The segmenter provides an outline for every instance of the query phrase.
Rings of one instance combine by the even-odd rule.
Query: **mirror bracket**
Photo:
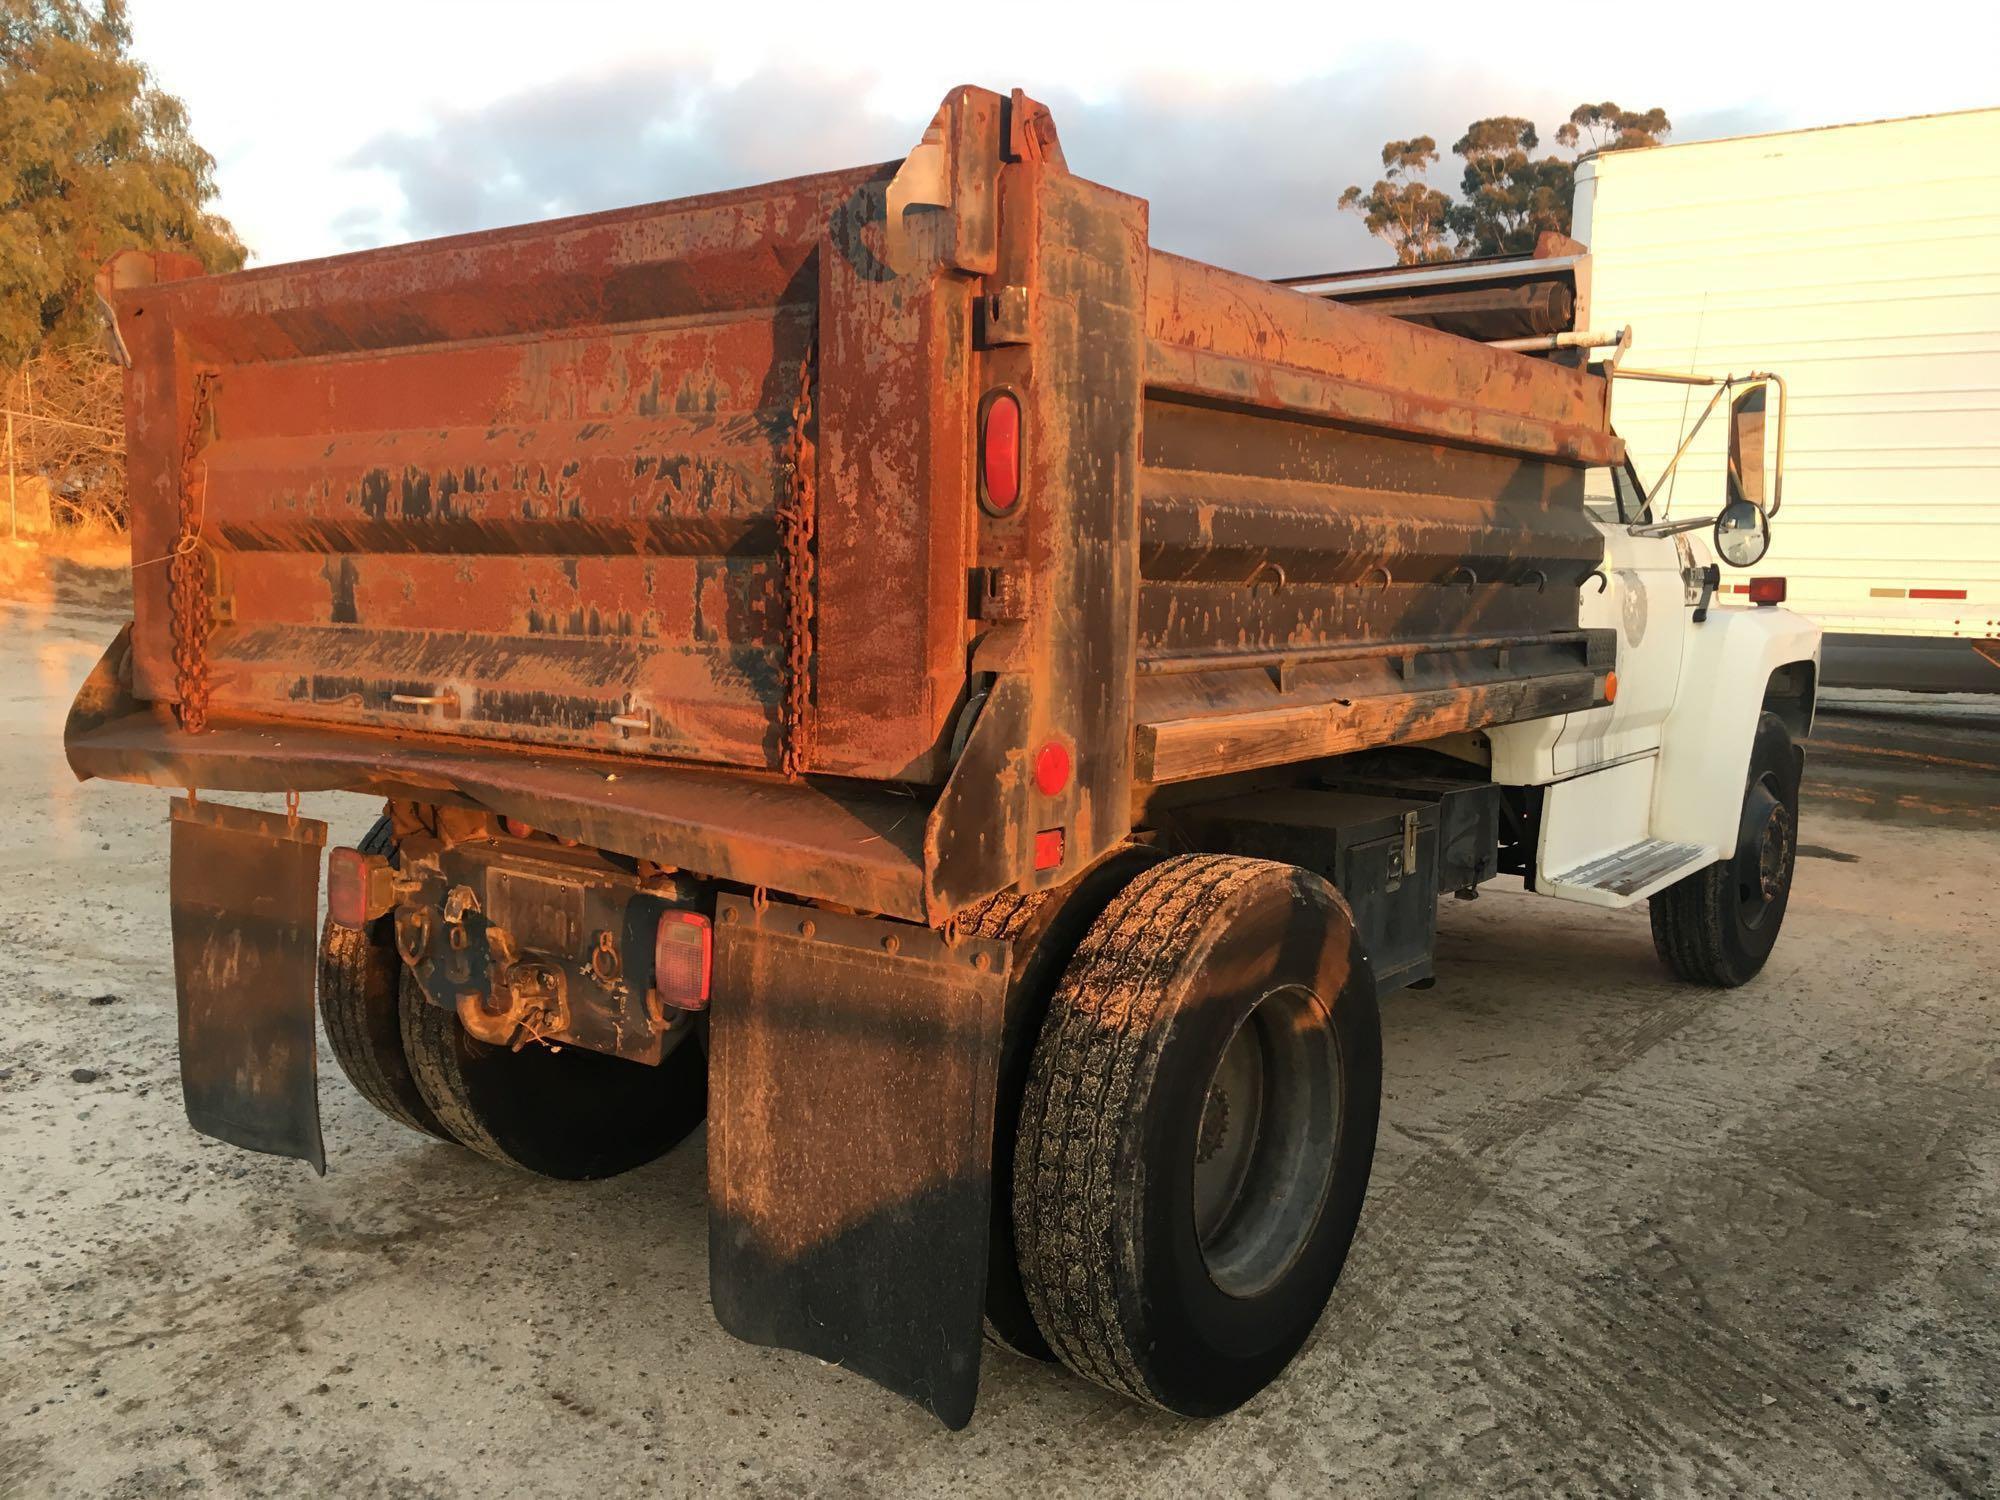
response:
[[[1713,514],[1689,519],[1664,522],[1647,522],[1630,524],[1626,528],[1627,534],[1634,537],[1661,538],[1687,533],[1711,526],[1719,519],[1718,515]]]

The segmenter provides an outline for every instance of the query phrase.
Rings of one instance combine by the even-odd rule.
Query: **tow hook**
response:
[[[462,993],[456,1007],[461,1024],[478,1041],[519,1051],[530,1042],[567,1031],[569,1023],[565,977],[554,966],[526,960],[509,965],[495,977],[490,993]]]

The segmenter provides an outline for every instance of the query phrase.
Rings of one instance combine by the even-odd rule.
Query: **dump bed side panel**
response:
[[[792,737],[824,747],[824,769],[923,774],[962,663],[935,604],[958,544],[927,526],[931,425],[921,404],[951,401],[934,363],[929,277],[888,275],[868,247],[888,169],[871,170],[228,277],[131,288],[115,296],[132,361],[132,459],[139,614],[134,663],[142,697],[179,698],[165,556],[193,509],[214,604],[204,663],[214,709],[756,766],[780,766]],[[867,593],[879,601],[863,631],[839,606],[855,532],[895,538],[874,553]],[[852,386],[870,400],[870,468],[852,462]],[[822,543],[839,566],[816,591],[809,556]],[[838,714],[835,733],[809,734],[816,697]],[[810,680],[787,699],[799,663]]]
[[[1149,758],[1147,724],[1175,722],[1193,736],[1206,716],[1218,730],[1196,756],[1176,761],[1176,777],[1241,767],[1246,751],[1224,721],[1233,715],[1280,714],[1258,759],[1297,758],[1465,727],[1462,719],[1548,709],[1547,695],[1489,692],[1524,677],[1594,664],[1578,629],[1578,588],[1601,561],[1601,541],[1582,509],[1583,467],[1616,460],[1601,379],[1155,252],[1150,263],[1143,467],[1139,495],[1139,705],[1142,771],[1167,780],[1170,768]],[[1353,731],[1318,723],[1311,711],[1332,707]],[[1495,700],[1468,706],[1467,693]]]

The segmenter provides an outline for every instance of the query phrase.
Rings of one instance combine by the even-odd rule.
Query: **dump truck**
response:
[[[1145,203],[1070,172],[1048,111],[1022,94],[958,88],[903,161],[624,210],[209,277],[175,253],[123,254],[99,278],[125,380],[135,616],[82,685],[65,730],[74,773],[169,789],[172,933],[184,1106],[198,1131],[324,1168],[314,1024],[359,1094],[411,1130],[553,1178],[591,1179],[649,1162],[706,1125],[711,1302],[731,1334],[844,1364],[962,1427],[989,1342],[1188,1417],[1227,1413],[1281,1375],[1326,1307],[1361,1216],[1378,1122],[1383,1000],[1432,981],[1439,900],[1506,875],[1547,896],[1614,910],[1647,901],[1660,958],[1690,984],[1739,986],[1763,966],[1786,912],[1816,630],[1780,608],[1721,608],[1704,539],[1654,522],[1610,422],[1610,382],[1573,345],[1531,353],[1151,249]],[[1739,561],[1766,535],[1763,381],[1729,379],[1732,472],[1713,540]],[[332,854],[297,796],[336,788],[382,798],[381,821]],[[225,793],[285,794],[284,811],[216,800]]]

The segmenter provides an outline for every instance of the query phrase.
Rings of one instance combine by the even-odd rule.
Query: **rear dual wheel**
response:
[[[429,1004],[397,955],[391,917],[361,929],[326,923],[321,943],[319,1003],[329,1048],[358,1093],[397,1123],[540,1175],[565,1179],[595,1179],[636,1167],[663,1154],[693,1131],[706,1115],[706,1058],[698,1039],[686,1034],[657,1068],[571,1046],[557,1051],[535,1044],[516,1052],[476,1041],[465,1032],[454,1013]],[[381,819],[357,847],[368,853],[391,854],[394,840],[388,819]]]
[[[1294,867],[1226,855],[1171,858],[1141,873],[1098,915],[1064,973],[1041,1029],[1021,1110],[1013,1180],[1014,1247],[1036,1327],[1069,1368],[1103,1386],[1187,1417],[1231,1411],[1277,1377],[1311,1334],[1344,1264],[1365,1194],[1379,1110],[1381,1047],[1373,984],[1345,903],[1321,878]]]
[[[401,1010],[403,1049],[423,1098],[453,1139],[489,1158],[550,1178],[584,1180],[614,1175],[658,1158],[692,1132],[706,1115],[706,1060],[699,1042],[688,1032],[656,1067],[572,1046],[552,1048],[532,1043],[518,1051],[478,1041],[467,1033],[455,1013],[429,1003],[408,971],[404,972]]]
[[[455,1139],[437,1117],[420,1088],[404,1052],[401,1031],[401,985],[403,967],[394,942],[393,916],[384,916],[358,929],[326,920],[320,948],[319,1009],[330,1051],[355,1090],[379,1111],[403,1126],[442,1140]],[[357,846],[365,854],[391,855],[394,832],[388,818],[379,819]]]

